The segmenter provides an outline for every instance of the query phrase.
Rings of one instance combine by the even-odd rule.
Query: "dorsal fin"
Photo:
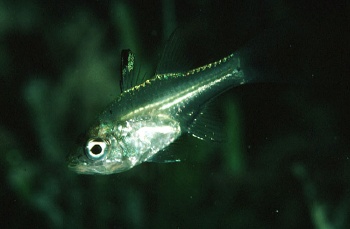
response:
[[[144,73],[142,77],[140,77],[140,66],[135,64],[135,56],[130,49],[126,49],[121,51],[121,76],[120,85],[121,93],[125,92],[125,91],[134,87],[135,86],[140,84],[144,82],[146,77],[146,73],[145,75]]]
[[[168,73],[172,73],[183,72],[189,70],[193,67],[191,63],[188,59],[188,57],[185,52],[186,47],[185,46],[185,40],[182,29],[178,28],[172,34],[167,41],[165,45],[161,56],[156,69],[156,75],[159,75]]]
[[[132,83],[134,76],[134,69],[135,59],[134,55],[129,48],[125,50],[122,50],[121,55],[121,75],[120,86],[121,92],[123,92],[132,87]]]

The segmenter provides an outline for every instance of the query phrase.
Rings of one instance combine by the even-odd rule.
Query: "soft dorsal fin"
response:
[[[172,34],[167,41],[165,45],[161,56],[156,69],[156,75],[160,75],[170,73],[174,73],[185,72],[194,68],[194,61],[192,61],[188,54],[188,50],[186,48],[186,41],[188,38],[183,28],[177,28]]]

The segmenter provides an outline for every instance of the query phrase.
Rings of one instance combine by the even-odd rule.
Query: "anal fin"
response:
[[[201,140],[221,142],[226,140],[226,134],[225,136],[223,121],[218,112],[214,112],[216,111],[213,103],[211,102],[207,104],[200,111],[195,119],[188,129],[188,132],[193,136]]]

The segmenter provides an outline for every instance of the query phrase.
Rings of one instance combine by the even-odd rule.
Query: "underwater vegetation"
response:
[[[350,127],[348,108],[350,103],[349,82],[349,1],[309,1],[175,1],[165,0],[152,4],[145,1],[13,1],[0,1],[0,110],[1,188],[0,228],[7,228],[282,228],[311,228],[324,229],[349,227],[350,203]],[[247,47],[254,73],[258,75],[278,74],[293,80],[293,83],[265,82],[235,88],[221,95],[215,102],[216,118],[221,120],[226,138],[223,142],[202,141],[187,135],[182,137],[168,150],[181,156],[181,163],[144,163],[124,173],[107,176],[90,176],[78,175],[67,168],[66,157],[74,148],[79,134],[86,129],[98,114],[119,94],[120,64],[120,50],[132,49],[140,66],[140,75],[152,75],[166,40],[177,27],[195,22],[199,16],[207,28],[200,41],[184,53],[199,64],[214,61],[243,47]],[[288,49],[281,48],[280,40],[288,41]],[[286,28],[281,32],[269,28]]]

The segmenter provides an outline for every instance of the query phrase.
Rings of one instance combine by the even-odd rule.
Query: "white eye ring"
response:
[[[85,150],[87,155],[90,159],[96,160],[101,158],[105,155],[107,143],[102,139],[98,138],[95,139],[91,139],[87,142]]]

